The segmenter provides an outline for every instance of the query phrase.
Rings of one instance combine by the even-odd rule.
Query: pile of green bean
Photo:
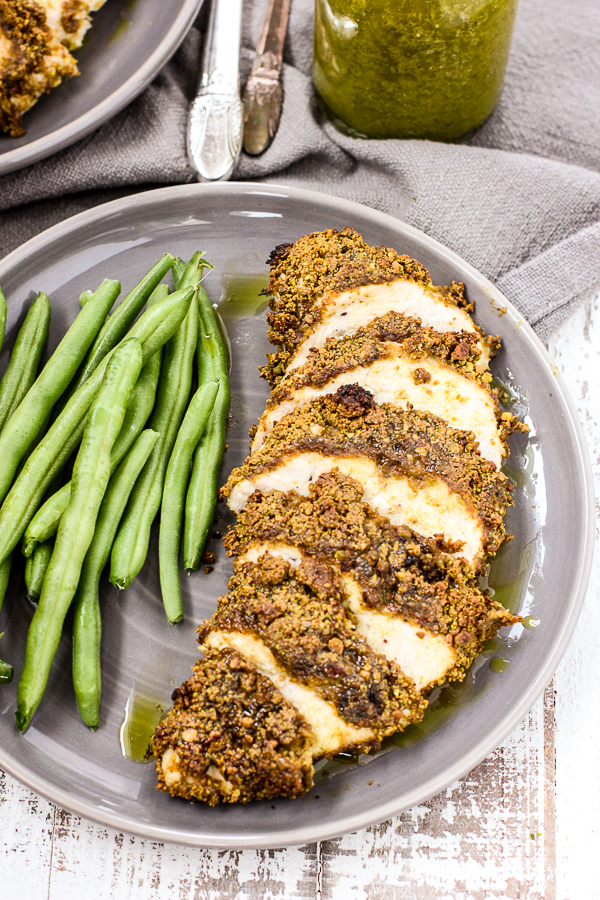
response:
[[[48,337],[51,310],[49,298],[42,292],[32,303],[18,333],[0,389],[0,609],[8,586],[14,552],[20,543],[25,558],[25,586],[35,608],[27,638],[25,660],[18,685],[16,719],[19,730],[26,728],[41,700],[69,609],[73,610],[73,680],[79,712],[84,722],[93,729],[99,724],[101,689],[100,652],[101,639],[100,578],[110,559],[110,582],[122,589],[130,585],[145,563],[152,525],[160,510],[159,555],[160,584],[167,618],[172,625],[184,617],[178,564],[182,529],[184,567],[198,569],[214,515],[229,403],[227,356],[214,311],[200,283],[204,269],[211,267],[198,251],[187,264],[167,253],[110,313],[121,289],[119,282],[107,279],[95,290],[80,295],[80,313],[42,369],[38,372]],[[7,307],[0,289],[0,348],[4,337]],[[0,659],[0,683],[12,680],[14,668]],[[161,281],[172,270],[173,292]]]

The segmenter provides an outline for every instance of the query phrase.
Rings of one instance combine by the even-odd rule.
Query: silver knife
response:
[[[276,132],[281,112],[283,94],[281,83],[281,73],[283,58],[283,49],[289,14],[290,0],[269,0],[268,6],[254,64],[243,94],[244,112],[244,150],[251,155],[257,155],[263,152],[271,143]]]
[[[202,72],[199,92],[191,106],[188,124],[188,156],[197,173],[198,180],[205,182],[228,180],[241,150],[243,127],[243,110],[239,93],[239,61],[241,34],[242,0],[212,0],[209,22],[202,59]]]

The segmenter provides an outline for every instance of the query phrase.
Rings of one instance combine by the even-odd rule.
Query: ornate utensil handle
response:
[[[271,143],[278,127],[283,97],[281,82],[282,57],[289,12],[290,0],[269,0],[268,6],[253,68],[244,91],[244,148],[250,155],[257,155],[263,152]]]
[[[202,72],[199,92],[191,106],[188,125],[188,155],[200,181],[216,181],[227,180],[230,176],[241,149],[243,128],[243,110],[239,94],[239,60],[241,32],[242,0],[213,0],[202,60]]]

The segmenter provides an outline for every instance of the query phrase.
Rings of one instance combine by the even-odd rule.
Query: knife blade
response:
[[[290,0],[269,0],[254,64],[243,93],[244,117],[244,150],[251,155],[258,155],[266,150],[274,138],[279,122],[283,97],[281,74],[283,59],[283,50],[289,14]]]
[[[241,150],[243,127],[243,109],[239,92],[239,60],[241,36],[242,0],[212,0],[209,22],[202,59],[202,71],[199,91],[189,112],[187,143],[189,160],[196,171],[199,182],[208,182],[228,180]]]

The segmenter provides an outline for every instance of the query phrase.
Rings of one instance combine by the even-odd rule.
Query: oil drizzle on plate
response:
[[[119,14],[120,18],[119,23],[108,41],[111,43],[123,36],[128,29],[131,22],[126,16],[125,12],[122,9]],[[127,0],[125,7],[127,11],[133,10],[138,0]]]
[[[122,753],[125,758],[138,763],[148,763],[151,757],[148,751],[151,739],[157,726],[165,716],[167,711],[157,699],[140,692],[135,686],[130,693],[125,709],[124,718],[119,731],[119,740]]]
[[[218,307],[219,312],[226,323],[236,320],[253,317],[261,314],[266,308],[268,304],[268,298],[261,293],[268,285],[268,276],[264,274],[245,275],[235,274],[225,274],[222,279],[222,295]]]
[[[126,759],[139,763],[147,763],[152,756],[147,752],[155,729],[166,715],[171,706],[169,694],[175,684],[172,678],[173,664],[169,650],[163,650],[149,663],[142,668],[137,675],[128,697],[119,731],[119,741],[121,752]]]
[[[472,696],[473,688],[480,689],[476,685],[476,668],[472,667],[470,671],[469,683],[454,682],[435,689],[430,696],[429,704],[420,723],[409,725],[404,731],[391,735],[383,740],[379,751],[372,753],[341,753],[328,760],[321,760],[315,764],[315,784],[325,781],[340,773],[354,767],[367,765],[382,755],[400,748],[404,748],[420,741],[439,730],[450,718],[458,707],[469,702]],[[501,642],[486,642],[483,651],[479,658],[480,665],[488,659],[491,654],[499,649]]]
[[[510,660],[506,659],[502,657],[494,657],[490,663],[490,669],[496,673],[501,674],[507,671],[510,665]]]

